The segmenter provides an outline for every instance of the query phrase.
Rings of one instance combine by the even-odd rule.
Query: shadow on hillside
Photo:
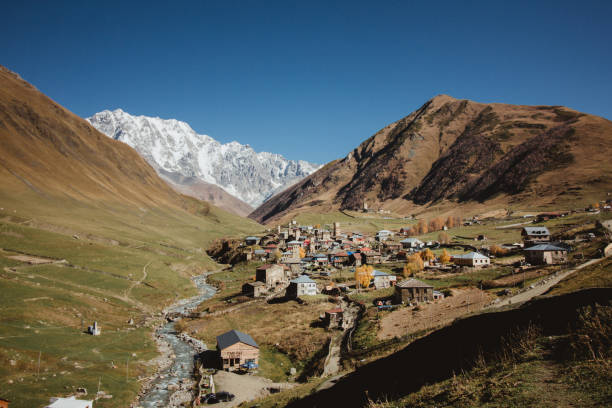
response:
[[[481,353],[485,354],[495,353],[501,350],[504,337],[509,339],[512,334],[533,324],[541,327],[544,336],[566,334],[569,326],[577,320],[578,310],[585,305],[608,304],[612,298],[612,288],[594,288],[555,297],[537,299],[516,309],[488,313],[465,318],[415,341],[396,353],[361,367],[341,380],[334,386],[289,404],[291,408],[303,407],[316,408],[337,406],[358,407],[368,404],[368,397],[373,401],[400,398],[418,390],[424,385],[441,381],[450,378],[455,373],[472,368],[477,357]]]

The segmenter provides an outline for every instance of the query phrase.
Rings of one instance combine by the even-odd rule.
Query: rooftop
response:
[[[477,252],[473,252],[473,251],[466,254],[458,255],[453,255],[453,258],[460,259],[490,259],[487,257]]]
[[[292,283],[314,283],[316,282],[309,277],[305,275],[302,275],[290,281]]]
[[[217,336],[217,340],[218,348],[222,350],[232,345],[241,342],[250,345],[254,347],[259,348],[257,344],[250,335],[241,332],[236,330],[232,330]]]
[[[548,244],[540,244],[535,246],[531,247],[525,249],[525,251],[566,251],[568,250],[554,245]]]
[[[419,280],[413,278],[409,278],[401,281],[395,286],[402,288],[411,288],[415,287],[428,288],[433,288],[433,286]]]

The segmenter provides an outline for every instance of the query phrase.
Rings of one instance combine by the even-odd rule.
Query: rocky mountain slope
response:
[[[182,192],[197,195],[183,180],[199,181],[218,186],[228,193],[250,205],[256,207],[272,196],[315,171],[319,166],[310,162],[288,160],[280,155],[266,152],[257,153],[249,146],[234,142],[223,144],[206,135],[197,134],[186,122],[142,116],[133,116],[117,108],[113,111],[104,110],[87,119],[96,128],[111,138],[124,142],[136,149],[158,172],[180,186]]]
[[[450,201],[460,204],[486,202],[495,202],[505,206],[517,203],[551,206],[585,197],[594,192],[609,191],[612,187],[612,166],[607,158],[612,154],[612,121],[559,106],[525,106],[501,104],[484,104],[441,95],[432,99],[410,115],[383,128],[342,159],[329,163],[313,174],[266,202],[252,213],[251,217],[261,222],[273,222],[289,218],[298,211],[327,212],[339,209],[361,209],[365,200],[372,207],[380,207],[408,214],[424,205],[433,206]]]

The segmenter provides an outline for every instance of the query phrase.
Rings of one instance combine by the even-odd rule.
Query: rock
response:
[[[289,371],[290,371],[290,375],[296,375],[297,372],[296,368],[292,367],[291,367]]]

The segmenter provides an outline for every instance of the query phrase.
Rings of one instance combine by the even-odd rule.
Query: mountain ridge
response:
[[[558,106],[535,106],[481,103],[456,99],[447,95],[438,95],[407,116],[386,126],[364,141],[345,157],[328,163],[319,170],[266,202],[249,216],[260,222],[275,222],[287,220],[299,211],[318,212],[362,209],[364,201],[406,215],[450,200],[458,205],[496,201],[501,206],[526,201],[538,204],[556,205],[564,198],[575,197],[579,189],[587,195],[594,191],[602,191],[612,186],[605,182],[612,177],[611,167],[594,165],[598,161],[608,164],[605,158],[610,152],[611,121]]]
[[[187,123],[174,119],[162,119],[158,117],[134,116],[120,109],[102,111],[93,115],[86,120],[103,133],[112,138],[126,143],[138,151],[157,171],[171,177],[175,184],[180,185],[183,192],[193,193],[188,186],[176,181],[182,178],[194,178],[206,183],[218,186],[226,192],[251,206],[256,207],[275,194],[315,171],[320,166],[301,160],[289,160],[278,154],[263,152],[256,153],[249,145],[243,145],[235,141],[223,144],[207,135],[198,134]]]

